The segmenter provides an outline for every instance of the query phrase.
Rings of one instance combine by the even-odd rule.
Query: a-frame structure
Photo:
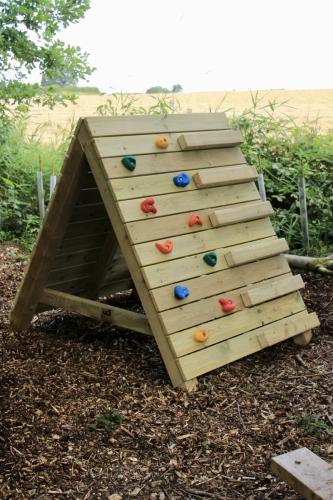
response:
[[[286,259],[281,253],[288,249],[285,239],[278,239],[269,218],[273,207],[267,202],[262,202],[255,184],[257,174],[254,167],[247,165],[239,146],[242,140],[240,133],[231,129],[223,113],[183,115],[85,118],[79,122],[62,169],[62,174],[52,199],[11,313],[11,326],[16,330],[27,329],[34,314],[47,308],[60,307],[139,332],[154,335],[173,385],[191,390],[196,386],[196,376],[291,337],[298,343],[307,343],[311,337],[311,329],[319,325],[316,314],[308,314],[298,289],[304,286],[301,277],[292,275]],[[137,290],[146,315],[99,303],[97,297],[133,287]]]

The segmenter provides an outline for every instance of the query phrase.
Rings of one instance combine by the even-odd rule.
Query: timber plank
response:
[[[201,209],[218,207],[260,199],[259,194],[254,183],[247,183],[234,186],[228,186],[190,191],[186,191],[156,196],[154,198],[157,209],[157,214],[150,213],[146,214],[141,210],[140,203],[144,200],[139,199],[119,201],[118,205],[123,222],[128,222],[150,218],[158,217],[180,213],[187,211],[191,206],[193,212]]]
[[[58,253],[54,260],[52,270],[61,269],[68,267],[71,267],[85,263],[92,262],[96,262],[98,256],[101,250],[101,246],[99,246],[88,250],[83,250],[72,252]]]
[[[326,462],[306,448],[301,448],[278,456],[273,457],[271,464],[271,469],[278,477],[289,485],[298,493],[307,500],[333,500],[333,470],[332,465]]]
[[[294,293],[250,309],[246,308],[238,312],[230,314],[226,314],[215,320],[201,323],[199,327],[192,327],[168,336],[169,341],[176,356],[179,357],[192,352],[197,351],[246,332],[299,312],[305,309],[305,305],[299,292]],[[193,335],[198,328],[206,330],[209,336],[207,341],[203,344],[194,341]]]
[[[173,193],[180,193],[197,189],[198,186],[195,180],[197,177],[205,179],[204,172],[209,172],[209,177],[217,179],[223,170],[237,171],[233,174],[235,178],[238,170],[243,170],[243,166],[236,165],[233,167],[222,167],[207,169],[203,171],[199,170],[195,170],[193,174],[193,180],[185,187],[177,187],[173,181],[173,177],[181,172],[175,171],[165,174],[159,174],[137,177],[133,183],[133,178],[124,177],[126,178],[114,179],[110,182],[115,199],[119,201],[141,197],[145,197]],[[242,182],[249,182],[255,180],[258,175],[247,175],[246,179]],[[216,182],[204,187],[210,187],[223,185]],[[246,171],[251,167],[245,165]],[[231,184],[231,182],[226,182],[223,184]],[[223,177],[222,173],[219,177]]]
[[[168,216],[161,218],[146,219],[138,221],[134,221],[126,224],[125,227],[129,238],[132,244],[141,243],[158,239],[163,239],[179,235],[201,231],[212,228],[212,225],[210,221],[210,215],[213,209],[207,208],[209,209],[198,210],[190,212],[186,212]],[[202,225],[195,225],[191,227],[188,226],[190,216],[194,213],[200,217]],[[254,200],[246,203],[246,207],[249,207],[253,204],[258,204],[258,201]],[[232,210],[244,206],[244,203],[232,205]]]
[[[226,262],[224,255],[231,248],[237,248],[248,247],[256,243],[256,241],[250,242],[247,241],[228,248],[227,249],[219,247],[214,249],[217,255],[217,264],[213,267],[208,266],[202,259],[206,252],[201,252],[197,254],[181,258],[171,261],[167,261],[141,268],[143,275],[148,287],[151,289],[177,282],[189,279],[206,274],[210,274],[229,267]],[[276,234],[263,239],[268,241],[276,239]],[[260,238],[260,234],[257,230],[251,237]]]
[[[216,167],[225,167],[223,166],[242,164],[246,162],[243,154],[240,148],[234,148],[211,150],[205,150],[193,152],[180,152],[160,154],[135,155],[137,163],[136,168],[133,172],[128,171],[121,163],[122,157],[103,158],[101,162],[106,178],[112,179],[129,177],[132,178],[155,174],[169,173],[177,171],[188,171]]]
[[[165,333],[169,335],[182,330],[226,316],[222,309],[218,299],[222,298],[226,298],[231,300],[235,303],[236,307],[233,312],[234,321],[237,322],[237,313],[245,309],[241,297],[242,292],[247,288],[245,287],[234,289],[232,286],[232,290],[228,289],[216,295],[204,297],[200,301],[184,304],[172,309],[166,310],[160,313],[160,317],[163,324]],[[282,280],[292,273],[289,272],[281,276],[275,276],[270,278],[262,277],[262,283],[268,284],[273,281],[277,283]]]
[[[94,219],[77,222],[71,223],[68,224],[64,237],[65,238],[73,238],[81,236],[83,234],[86,236],[92,236],[101,233],[106,232],[112,227],[108,218],[103,218],[99,219],[94,220]]]
[[[230,128],[225,113],[188,113],[188,114],[149,115],[106,117],[88,117],[83,120],[90,136],[95,137],[132,135],[171,132],[193,131],[226,129]]]
[[[186,280],[182,280],[181,284],[189,289],[190,295],[181,302],[174,297],[174,282],[173,284],[153,289],[151,292],[157,311],[163,311],[177,307],[181,307],[183,309],[185,305],[216,294],[221,294],[229,290],[245,287],[250,283],[256,283],[262,280],[290,272],[289,266],[285,256],[282,255],[266,259],[262,261],[246,264],[233,269],[225,268],[214,273],[200,275],[194,278]]]
[[[107,213],[103,204],[104,203],[98,203],[94,204],[89,204],[81,206],[77,205],[75,206],[69,223],[79,222],[90,219],[100,219],[106,217]]]
[[[258,244],[250,249],[243,248],[241,249],[233,250],[225,254],[226,261],[230,267],[233,267],[244,263],[253,261],[278,254],[289,250],[289,246],[284,238],[282,238],[269,242],[258,242]]]
[[[228,208],[224,209],[215,209],[215,211],[210,213],[209,217],[213,227],[217,227],[255,219],[262,218],[269,216],[273,214],[273,209],[270,202],[257,202],[259,203],[245,204],[241,205],[237,207]]]
[[[258,340],[263,334],[269,341],[270,346],[299,334],[306,329],[311,329],[319,325],[318,319],[315,313],[309,314],[304,310],[303,311],[282,319],[263,327],[261,327],[202,350],[183,357],[178,360],[178,364],[185,379],[195,377],[225,365],[261,350],[262,347]]]
[[[211,148],[223,148],[235,146],[239,146],[243,142],[243,138],[239,130],[220,130],[219,131],[205,132],[192,132],[181,135],[178,138],[178,142],[182,150],[199,150]]]
[[[197,188],[201,189],[203,188],[237,184],[241,183],[250,182],[256,180],[258,175],[254,167],[247,165],[236,165],[231,167],[212,169],[197,172],[193,174],[193,181]]]
[[[79,279],[80,277],[88,274],[94,266],[95,262],[87,262],[89,263],[84,263],[70,267],[61,269],[55,269],[50,272],[47,281],[47,286],[51,288],[53,283],[56,284],[60,282],[67,281],[75,279]]]
[[[62,254],[70,252],[78,251],[83,250],[89,250],[97,247],[102,245],[107,233],[106,231],[92,235],[85,235],[74,237],[69,237],[63,240],[57,254]]]
[[[267,284],[268,283],[263,283],[259,285],[247,287],[249,288],[241,294],[242,300],[246,307],[253,307],[253,306],[273,299],[303,288],[305,286],[301,276],[297,275],[298,276],[290,276],[281,282],[282,281],[278,281]]]
[[[152,242],[139,244],[133,247],[138,260],[141,266],[146,266],[160,262],[176,259],[204,251],[211,251],[221,246],[221,244],[226,247],[255,239],[264,238],[271,236],[275,234],[274,229],[269,219],[257,220],[208,230],[196,233],[182,235],[172,238],[173,248],[171,253],[165,255],[158,250]]]

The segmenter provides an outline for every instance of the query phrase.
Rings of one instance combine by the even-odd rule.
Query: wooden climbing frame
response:
[[[59,307],[138,332],[154,336],[173,385],[191,390],[196,386],[197,376],[291,337],[299,343],[307,343],[311,336],[310,330],[319,324],[316,314],[308,314],[299,291],[303,284],[301,278],[292,276],[286,259],[281,253],[289,249],[284,239],[278,239],[269,218],[273,211],[269,202],[261,202],[255,183],[257,175],[255,168],[247,165],[239,146],[242,140],[240,132],[231,130],[224,113],[182,115],[85,118],[79,122],[63,166],[61,177],[53,196],[11,313],[11,324],[14,331],[27,329],[34,314],[47,308]],[[98,297],[135,287],[146,315],[99,303]]]

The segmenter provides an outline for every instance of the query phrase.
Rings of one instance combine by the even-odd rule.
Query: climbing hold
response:
[[[209,336],[207,332],[208,331],[203,330],[199,330],[195,332],[194,331],[193,338],[196,342],[203,342],[207,341]]]
[[[179,187],[186,187],[190,182],[190,178],[188,174],[183,172],[173,177],[173,181],[176,186]]]
[[[188,297],[189,295],[189,289],[186,287],[181,285],[177,285],[174,289],[174,294],[176,299],[182,300]]]
[[[142,201],[140,205],[141,206],[141,210],[145,213],[149,213],[149,212],[153,213],[157,213],[157,208],[156,208],[154,199],[151,197],[149,197]]]
[[[213,267],[216,265],[217,261],[217,255],[215,252],[212,252],[205,254],[203,257],[204,262],[208,265],[212,267]]]
[[[126,168],[130,171],[134,171],[136,167],[136,161],[135,157],[131,156],[126,156],[122,158],[121,162],[125,168]]]
[[[236,304],[230,299],[226,299],[222,298],[220,299],[219,300],[220,305],[221,304],[223,312],[227,313],[231,312],[236,308]]]
[[[169,139],[167,137],[163,136],[164,137],[159,137],[156,139],[155,140],[155,146],[160,149],[166,149],[169,145]]]
[[[193,227],[191,226],[196,225],[202,226],[203,224],[202,220],[201,219],[197,214],[193,213],[190,217],[188,223],[189,227]]]
[[[173,249],[173,245],[172,241],[168,240],[166,240],[165,243],[155,243],[156,248],[162,253],[165,254],[169,254]]]

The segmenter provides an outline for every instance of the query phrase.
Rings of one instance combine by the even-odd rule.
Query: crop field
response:
[[[280,104],[277,114],[287,115],[295,120],[298,125],[305,121],[319,119],[319,124],[323,130],[333,129],[333,89],[323,89],[319,90],[281,90],[259,91],[260,105],[265,106],[271,101],[275,101]],[[80,95],[75,105],[71,104],[66,107],[58,106],[51,110],[47,108],[37,107],[32,108],[29,121],[28,130],[30,134],[38,133],[45,141],[55,141],[76,122],[79,117],[95,115],[98,106],[103,105],[108,99],[109,95]],[[173,101],[178,112],[207,112],[226,111],[230,115],[241,112],[245,109],[250,108],[252,103],[250,91],[231,91],[229,92],[213,92],[185,93],[170,95],[171,102]],[[137,106],[149,107],[154,104],[154,96],[145,94],[139,94],[135,96]]]

